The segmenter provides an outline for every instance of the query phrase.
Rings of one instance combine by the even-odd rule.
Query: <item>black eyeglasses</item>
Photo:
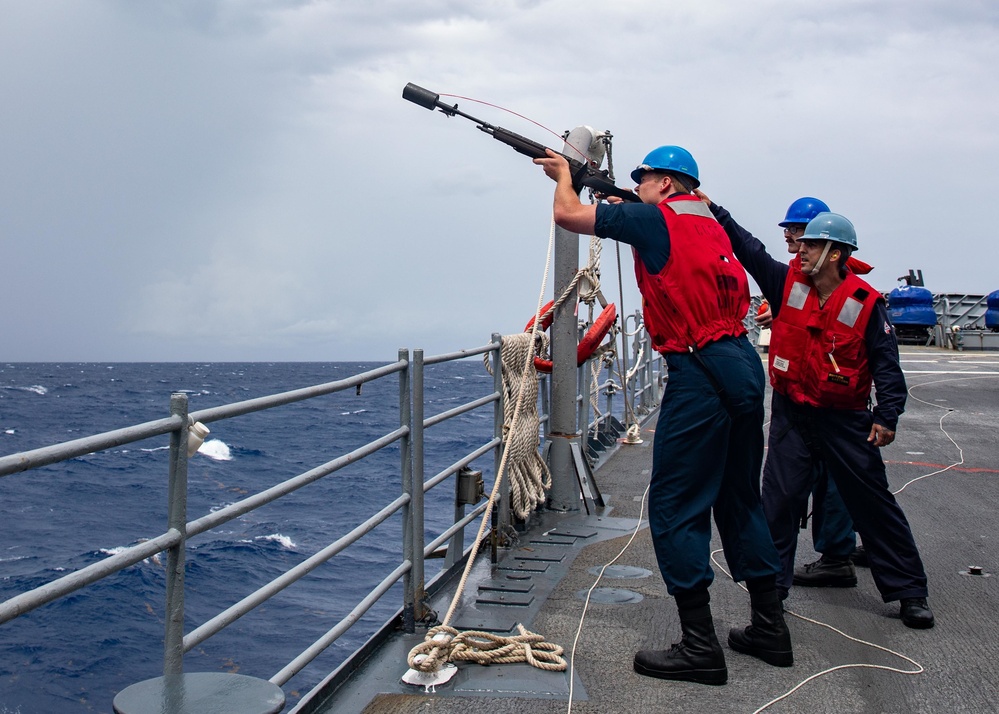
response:
[[[785,234],[792,235],[805,234],[805,226],[796,225],[794,226],[788,226],[783,229]]]

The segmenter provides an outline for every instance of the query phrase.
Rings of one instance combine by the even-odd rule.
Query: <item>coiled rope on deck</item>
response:
[[[529,631],[518,623],[518,635],[502,636],[480,631],[470,631],[460,632],[454,628],[442,625],[430,629],[427,634],[427,640],[413,648],[410,654],[411,663],[418,654],[427,657],[420,661],[421,668],[436,670],[446,662],[467,661],[483,665],[496,664],[527,663],[537,668],[549,671],[563,671],[568,667],[563,655],[564,649],[557,644],[545,642],[543,636]]]

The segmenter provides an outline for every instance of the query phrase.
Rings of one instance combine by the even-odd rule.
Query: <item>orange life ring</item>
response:
[[[579,342],[577,348],[577,367],[582,365],[591,357],[610,330],[616,319],[616,306],[610,302],[603,310]],[[535,368],[540,372],[551,373],[553,368],[552,361],[534,357]],[[547,318],[542,320],[541,329],[547,329],[553,319],[553,313]],[[534,316],[528,322],[524,332],[530,331],[534,324]],[[550,309],[555,301],[551,301],[541,311],[542,315]]]
[[[546,330],[552,323],[554,315],[554,312],[549,312],[554,305],[554,299],[542,307],[540,313],[543,317],[548,312],[547,316],[542,321],[540,329],[542,331]],[[532,316],[526,325],[524,331],[526,332],[531,331],[535,321],[535,316]]]

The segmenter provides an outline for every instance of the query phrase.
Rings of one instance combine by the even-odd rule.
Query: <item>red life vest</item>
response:
[[[881,295],[855,274],[849,273],[820,309],[817,291],[808,276],[793,268],[789,272],[779,313],[773,323],[769,355],[769,375],[774,389],[798,404],[841,409],[867,409],[872,384],[867,355],[865,332],[874,308]]]
[[[748,280],[744,268],[735,257],[726,233],[703,202],[691,195],[675,195],[666,199],[658,205],[666,221],[670,242],[670,256],[664,268],[655,276],[648,272],[639,256],[635,254],[635,268],[638,285],[643,298],[644,319],[655,349],[664,353],[688,352],[691,345],[700,348],[725,336],[737,337],[747,333],[742,321],[749,310]]]

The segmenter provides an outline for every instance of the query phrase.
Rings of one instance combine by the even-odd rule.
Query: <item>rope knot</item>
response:
[[[473,662],[483,665],[496,664],[527,663],[537,668],[548,671],[566,671],[567,664],[563,656],[564,650],[561,646],[546,642],[542,635],[528,631],[522,624],[517,624],[518,635],[501,636],[481,631],[460,632],[449,626],[439,626],[428,630],[425,641],[411,650],[408,660],[410,667],[420,672],[435,672],[446,662]]]

